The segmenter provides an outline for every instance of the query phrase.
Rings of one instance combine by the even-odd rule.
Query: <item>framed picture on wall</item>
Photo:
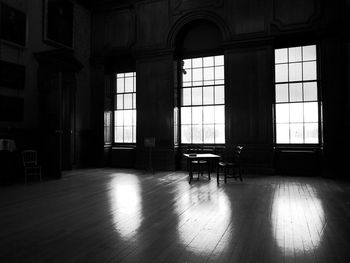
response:
[[[0,97],[0,121],[11,122],[18,122],[23,121],[24,100],[24,98],[17,97],[1,96]]]
[[[15,44],[24,47],[26,44],[26,33],[27,29],[26,22],[26,16],[25,12],[19,10],[8,5],[4,3],[0,2],[0,37],[1,39]]]
[[[56,46],[64,47],[72,49],[74,40],[74,5],[71,1],[67,0],[44,0],[44,26],[43,30],[45,42]]]
[[[18,90],[23,90],[25,86],[25,70],[26,70],[25,66],[8,62],[0,60],[0,87],[4,87],[9,89]]]

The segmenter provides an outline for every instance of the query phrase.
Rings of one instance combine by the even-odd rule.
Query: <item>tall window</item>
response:
[[[316,45],[305,46],[277,49],[275,51],[275,117],[276,143],[281,144],[315,144],[319,143],[319,112],[318,91],[317,58]]]
[[[136,72],[129,72],[127,73],[120,73],[116,74],[116,86],[114,98],[114,141],[117,143],[136,143]]]
[[[201,144],[205,143],[212,144],[225,143],[225,116],[224,61],[224,55],[219,56],[213,56],[187,59],[183,60],[181,99],[181,143],[190,144]]]

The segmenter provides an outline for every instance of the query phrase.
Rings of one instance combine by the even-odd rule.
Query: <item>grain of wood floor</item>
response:
[[[218,186],[215,179],[210,181],[203,177],[189,185],[187,173],[181,172],[166,172],[149,174],[134,170],[106,169],[89,169],[67,172],[61,180],[4,187],[0,188],[0,262],[270,262],[350,262],[350,187],[348,183],[313,177],[259,176],[247,176],[243,183],[233,180]]]

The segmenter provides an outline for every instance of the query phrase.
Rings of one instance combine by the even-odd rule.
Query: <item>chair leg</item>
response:
[[[225,166],[224,171],[224,181],[226,185],[227,182],[227,169]]]
[[[207,164],[208,172],[208,179],[211,180],[210,172],[211,166],[210,167],[210,163],[209,160]]]
[[[216,170],[218,171],[216,171],[217,175],[217,184],[219,184],[219,165]]]

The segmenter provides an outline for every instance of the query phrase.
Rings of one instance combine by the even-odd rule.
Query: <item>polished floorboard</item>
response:
[[[187,174],[183,172],[159,172],[154,174],[133,170],[109,169],[84,169],[67,172],[61,180],[47,181],[42,183],[34,182],[28,185],[14,185],[0,188],[0,262],[183,262],[325,262],[329,263],[350,262],[350,183],[315,177],[265,176],[245,176],[243,183],[232,179],[226,185],[222,182],[218,186],[214,177],[210,182],[204,177],[189,184]]]

